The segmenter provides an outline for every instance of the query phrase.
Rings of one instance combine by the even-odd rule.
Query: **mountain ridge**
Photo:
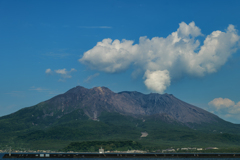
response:
[[[124,91],[117,93],[112,92],[111,90],[106,87],[95,87],[91,89],[87,89],[81,86],[77,86],[69,90],[63,94],[56,96],[44,102],[50,104],[56,110],[60,110],[63,112],[69,113],[75,109],[79,108],[83,109],[85,114],[89,116],[90,118],[95,119],[100,116],[102,111],[113,112],[118,112],[122,114],[130,115],[135,116],[142,116],[155,114],[159,113],[163,113],[167,114],[171,116],[178,121],[182,123],[209,123],[218,121],[219,117],[202,109],[182,101],[177,98],[171,94],[156,94],[158,93],[143,94],[139,92],[134,91],[132,92],[128,91]],[[48,116],[54,113],[49,111],[45,113]]]

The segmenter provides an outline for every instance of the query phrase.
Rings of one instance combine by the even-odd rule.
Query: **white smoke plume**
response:
[[[178,29],[165,38],[163,37],[154,37],[151,39],[144,37],[139,37],[139,44],[133,44],[135,41],[122,39],[124,40],[121,41],[117,39],[113,41],[111,38],[104,39],[91,49],[84,53],[83,57],[79,61],[84,64],[88,65],[92,69],[111,73],[115,73],[123,71],[127,69],[132,65],[141,70],[145,71],[144,77],[145,79],[144,84],[151,90],[162,94],[170,84],[171,79],[178,78],[185,75],[200,77],[216,72],[223,65],[224,65],[230,56],[239,49],[239,40],[240,38],[236,30],[233,25],[229,25],[225,32],[217,30],[206,36],[202,46],[196,37],[203,36],[200,29],[196,26],[194,22],[187,24],[185,22],[181,22]]]
[[[145,73],[144,78],[146,78],[146,80],[144,82],[148,89],[149,88],[151,90],[157,91],[159,93],[163,93],[170,84],[170,79],[169,72],[167,70],[161,71],[160,70],[156,71],[151,71],[147,70]]]

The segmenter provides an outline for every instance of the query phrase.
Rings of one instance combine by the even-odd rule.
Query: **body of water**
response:
[[[145,160],[181,160],[185,159],[190,160],[236,160],[239,158],[64,158],[66,160],[73,160],[77,159],[88,160],[118,160],[116,159],[121,160],[134,160],[138,159]],[[32,160],[44,159],[51,160],[63,160],[63,158],[9,158],[10,159],[6,158],[3,158],[3,157],[5,153],[1,153],[0,156],[0,160],[14,160],[19,159],[19,160],[23,159]],[[25,152],[24,154],[26,154]],[[32,154],[31,152],[30,154]]]

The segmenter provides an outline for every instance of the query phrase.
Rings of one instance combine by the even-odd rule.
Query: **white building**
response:
[[[162,150],[162,153],[169,152],[175,152],[175,149],[165,149],[167,150]]]
[[[212,149],[219,149],[216,147],[209,147],[204,149],[207,149],[205,150]]]
[[[103,154],[104,153],[104,149],[101,147],[99,150],[99,154]]]

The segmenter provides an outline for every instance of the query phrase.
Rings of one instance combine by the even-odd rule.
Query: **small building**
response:
[[[101,147],[99,150],[99,154],[103,154],[104,153],[104,149]]]
[[[197,148],[197,152],[198,151],[204,150],[201,148]]]
[[[188,148],[181,148],[181,150],[188,150]]]
[[[126,153],[146,153],[146,151],[138,150],[130,150],[126,151]]]
[[[162,150],[162,153],[169,152],[175,152],[175,149],[165,149],[167,150]]]
[[[214,149],[219,149],[216,147],[209,147],[204,149],[207,149],[205,150]]]

